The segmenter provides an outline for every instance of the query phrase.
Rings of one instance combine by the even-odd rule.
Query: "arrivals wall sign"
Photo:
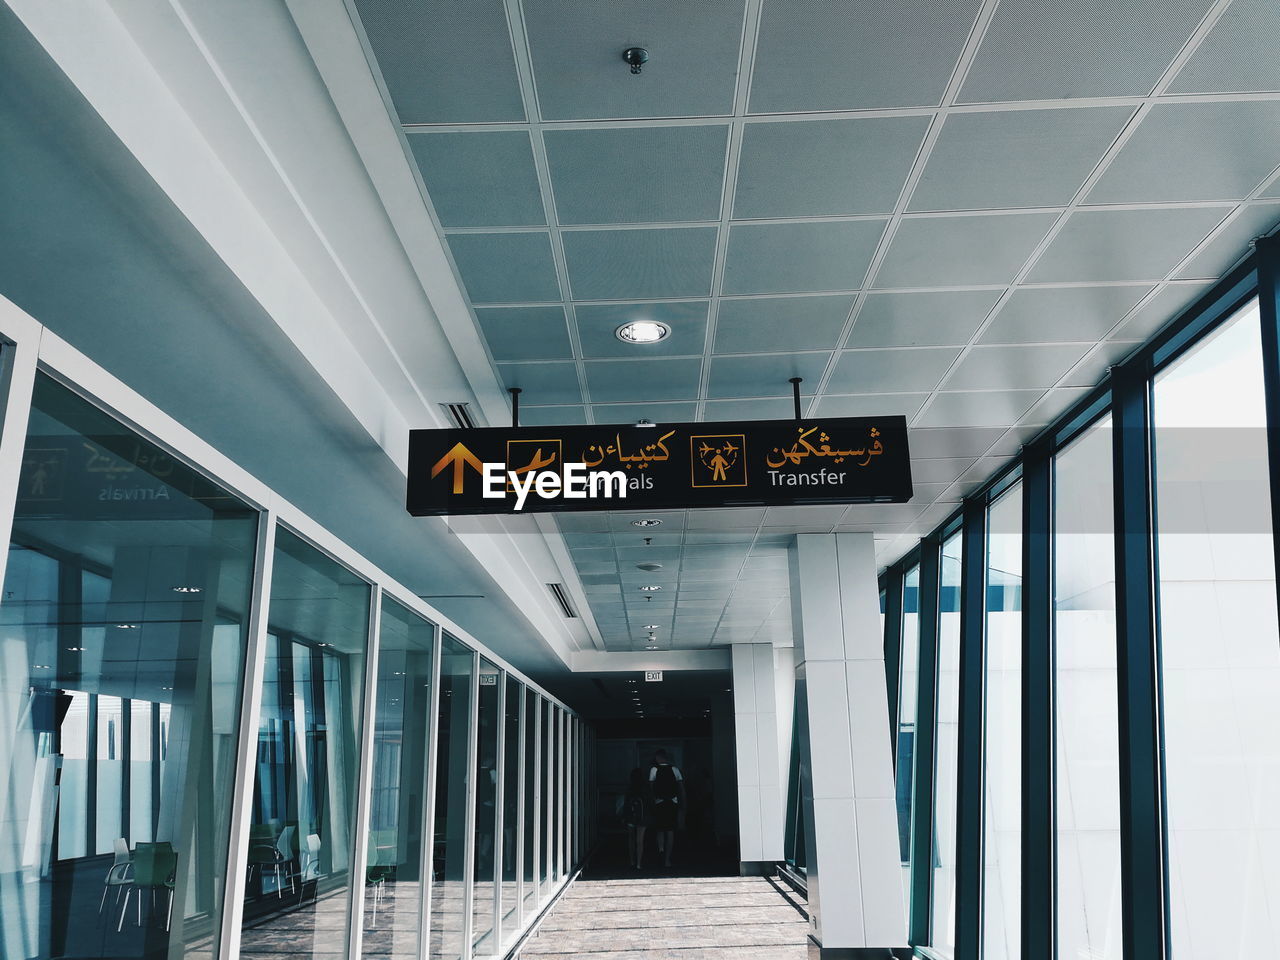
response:
[[[672,424],[417,430],[410,433],[407,507],[416,516],[612,510],[908,501],[912,494],[905,417],[885,417]]]

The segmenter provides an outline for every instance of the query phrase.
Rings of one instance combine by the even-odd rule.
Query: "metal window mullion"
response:
[[[355,844],[352,854],[351,895],[349,907],[348,955],[354,959],[361,955],[365,890],[367,880],[368,846],[375,736],[378,664],[380,652],[381,588],[374,584],[370,590],[370,598],[363,692],[362,717],[356,799],[356,825],[354,833]]]
[[[2,349],[9,357],[0,370],[0,387],[3,391],[3,422],[0,428],[0,530],[4,533],[6,543],[10,543],[21,473],[38,359],[39,331],[33,330],[13,344],[5,344]],[[0,551],[0,584],[4,581],[9,550]]]
[[[477,780],[476,771],[478,760],[479,732],[480,660],[479,653],[473,650],[468,717],[467,758],[464,773],[465,794],[464,819],[464,847],[463,906],[463,947],[461,954],[463,960],[469,960],[473,955],[472,938],[473,934],[475,850]]]
[[[534,911],[535,915],[540,907],[542,898],[542,886],[541,882],[542,868],[541,845],[543,824],[541,815],[542,803],[542,752],[542,733],[543,713],[541,696],[534,694],[534,738],[533,777],[534,791],[531,818],[533,830],[532,843],[532,857],[534,896]]]
[[[422,814],[423,820],[419,873],[420,882],[419,927],[417,960],[428,960],[431,940],[431,898],[434,879],[434,865],[435,807],[437,783],[443,643],[443,628],[433,623],[434,628],[430,672],[429,709],[427,741],[426,772]]]
[[[274,509],[260,512],[249,607],[249,625],[245,656],[243,692],[241,701],[233,778],[234,785],[230,815],[221,929],[217,957],[221,960],[237,960],[239,954],[247,869],[247,856],[254,792],[256,785],[256,761],[267,648],[269,643],[268,621],[277,524]]]
[[[979,960],[982,951],[984,790],[985,618],[987,531],[987,503],[982,499],[968,501],[964,504],[960,594],[960,639],[956,821],[956,907],[955,960]]]
[[[941,538],[935,533],[921,540],[918,613],[919,629],[917,707],[914,730],[911,824],[911,845],[909,916],[909,941],[912,946],[925,945],[929,942],[930,893],[932,877],[933,791],[935,748],[936,684],[938,647]]]
[[[495,725],[497,744],[495,754],[494,837],[493,843],[494,865],[494,889],[491,934],[491,941],[500,949],[494,949],[490,953],[498,954],[502,945],[502,931],[501,926],[503,891],[504,824],[505,802],[505,764],[507,722],[506,717],[506,693],[508,678],[506,671],[500,671],[497,690],[498,721]]]
[[[518,750],[518,762],[516,842],[516,851],[514,861],[516,869],[517,929],[522,929],[526,916],[525,902],[524,853],[527,835],[525,820],[526,798],[526,733],[528,690],[522,686],[519,699],[517,744]]]
[[[892,763],[896,773],[897,759],[898,714],[900,698],[903,607],[903,570],[899,565],[889,569],[886,575],[885,592],[884,650],[888,710],[888,721]]]
[[[1164,889],[1163,816],[1159,724],[1159,672],[1151,462],[1150,379],[1144,366],[1135,364],[1113,370],[1113,445],[1117,626],[1117,660],[1119,691],[1121,881],[1124,955],[1127,960],[1164,960],[1167,944]]]
[[[1272,534],[1275,570],[1280,571],[1280,235],[1256,240],[1258,291],[1264,380]],[[1280,577],[1276,577],[1277,602],[1280,606]]]
[[[1052,495],[1051,449],[1047,442],[1026,448],[1023,462],[1021,639],[1023,672],[1021,690],[1022,750],[1021,791],[1022,840],[1021,849],[1021,957],[1053,958],[1056,954],[1056,829],[1053,786],[1056,750],[1054,652],[1053,642]]]

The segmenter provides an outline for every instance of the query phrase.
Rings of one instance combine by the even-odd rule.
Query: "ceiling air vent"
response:
[[[464,429],[474,429],[475,424],[470,414],[468,401],[459,403],[441,403],[440,405],[450,420],[456,427]]]
[[[549,583],[547,586],[560,608],[563,614],[567,618],[576,619],[578,616],[570,602],[567,594],[562,584],[556,583]]]

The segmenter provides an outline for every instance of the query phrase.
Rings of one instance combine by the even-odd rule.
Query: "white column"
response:
[[[808,891],[812,936],[829,956],[888,956],[888,948],[902,948],[907,942],[899,852],[876,568],[872,534],[866,533],[797,536],[792,552],[791,581],[795,639],[801,651],[806,709],[800,733],[802,810],[806,820]]]
[[[782,708],[778,701],[773,644],[732,644],[735,736],[737,764],[740,854],[743,864],[778,861],[784,857],[783,832],[786,804],[786,783],[779,753],[779,714]]]

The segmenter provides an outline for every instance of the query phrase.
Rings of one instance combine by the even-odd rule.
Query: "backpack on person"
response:
[[[661,803],[668,802],[679,803],[679,778],[672,764],[656,764],[651,780],[653,795],[656,802]]]

